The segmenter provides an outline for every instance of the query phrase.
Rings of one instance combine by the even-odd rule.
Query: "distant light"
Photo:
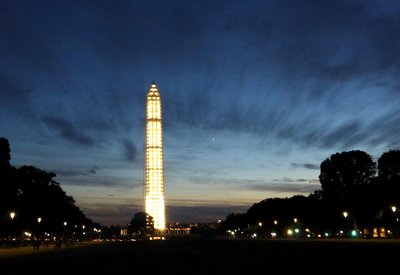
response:
[[[294,223],[297,223],[297,218],[292,219],[294,220]]]
[[[16,213],[12,211],[11,213],[10,211],[10,218],[13,219],[14,219],[14,218],[16,214]]]
[[[307,234],[307,237],[310,238],[312,236],[309,234]]]
[[[329,235],[329,234],[325,232],[324,234],[327,238]]]
[[[262,226],[262,222],[260,222],[257,224],[261,227]]]
[[[349,212],[345,211],[341,214],[343,214],[344,218],[347,218],[348,214],[348,213]]]
[[[276,226],[278,222],[279,221],[275,220],[273,222]]]
[[[38,223],[41,223],[42,219],[41,217],[38,217],[37,220]]]
[[[276,237],[277,236],[276,232],[272,232],[270,233],[272,237]]]
[[[288,228],[287,233],[290,237],[293,233],[294,232],[290,229],[289,230]]]
[[[65,227],[67,224],[66,220],[63,224],[64,224]]]
[[[358,233],[354,230],[352,230],[351,235],[351,236],[355,237],[357,234]]]
[[[295,230],[295,233],[299,233],[300,231],[297,227]]]
[[[396,206],[392,206],[391,208],[393,212],[396,212],[397,209]]]

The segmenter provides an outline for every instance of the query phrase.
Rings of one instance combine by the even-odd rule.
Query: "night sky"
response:
[[[290,197],[296,194],[306,195],[320,188],[318,179],[320,163],[334,153],[351,150],[364,150],[377,160],[384,151],[400,148],[400,2],[396,0],[361,1],[266,1],[211,0],[187,1],[93,1],[71,0],[27,1],[1,0],[0,8],[0,136],[8,139],[11,146],[11,162],[13,166],[30,165],[58,174],[55,179],[90,219],[106,225],[128,223],[136,212],[143,211],[144,177],[145,99],[152,82],[156,82],[162,97],[163,113],[167,222],[206,222],[224,218],[231,212],[243,212],[255,202],[272,197]]]

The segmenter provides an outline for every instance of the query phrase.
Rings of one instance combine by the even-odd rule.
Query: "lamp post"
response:
[[[17,214],[13,211],[12,210],[9,214],[11,221],[10,226],[10,230],[9,241],[11,242],[12,240],[14,228],[13,229],[14,225],[13,227],[13,221],[16,215]]]
[[[351,230],[351,235],[352,237],[356,237],[357,236],[359,232],[358,231],[358,227],[353,213],[351,216],[353,227],[352,232]],[[346,220],[349,215],[350,214],[346,211],[343,211],[342,214]]]
[[[392,205],[391,208],[392,211],[394,216],[394,219],[392,231],[393,231],[392,233],[395,238],[397,237],[397,225],[398,219],[396,214],[397,210],[397,207],[394,205]]]
[[[343,211],[342,214],[345,220],[347,220],[348,215],[349,215],[347,211]],[[345,221],[344,235],[346,238],[346,234],[347,228],[346,227],[346,223]]]

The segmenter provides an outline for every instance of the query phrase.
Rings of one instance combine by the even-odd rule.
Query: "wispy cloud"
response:
[[[308,183],[304,183],[302,184],[296,183],[296,184],[284,182],[271,184],[267,184],[263,185],[259,184],[247,185],[246,187],[252,190],[263,191],[278,192],[285,193],[304,194],[308,194],[320,189],[320,185],[312,181],[308,181]],[[301,181],[299,182],[303,182],[305,181]]]
[[[124,155],[126,160],[130,162],[135,162],[137,157],[137,149],[133,141],[126,139],[124,139],[123,142]]]
[[[246,2],[204,0],[197,3],[195,9],[191,1],[63,1],[55,6],[50,0],[45,2],[3,0],[2,6],[1,30],[0,95],[1,106],[0,129],[11,137],[17,163],[26,160],[52,167],[65,185],[89,187],[93,186],[122,188],[143,186],[137,179],[140,168],[130,179],[123,167],[129,162],[139,164],[143,157],[140,148],[144,142],[145,96],[151,82],[157,81],[163,100],[163,121],[168,173],[173,181],[218,188],[227,186],[238,195],[248,190],[295,193],[312,191],[319,183],[302,175],[320,169],[314,159],[322,154],[356,148],[375,151],[400,147],[400,35],[400,5],[398,1],[251,0]],[[245,177],[254,171],[259,175],[275,166],[288,168],[290,173],[274,171],[274,179]],[[218,167],[206,157],[211,155],[224,164],[242,156],[247,165]],[[200,142],[222,133],[226,136],[226,142]],[[247,153],[257,159],[257,164],[251,166]],[[63,162],[78,164],[70,169]],[[58,163],[48,156],[64,159]],[[241,148],[239,157],[232,151]],[[199,208],[207,216],[206,210]]]
[[[90,137],[82,133],[81,128],[80,130],[76,129],[74,125],[70,121],[66,119],[61,117],[49,116],[42,116],[42,121],[49,129],[55,131],[59,136],[68,141],[77,144],[84,146],[92,146],[95,144],[94,140]]]
[[[305,163],[291,163],[291,167],[296,168],[304,168],[312,170],[318,170],[320,169],[320,165],[319,164]]]

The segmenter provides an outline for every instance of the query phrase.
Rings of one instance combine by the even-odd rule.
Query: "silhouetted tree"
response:
[[[10,152],[11,152],[9,143],[6,138],[0,138],[0,195],[0,234],[2,230],[7,230],[10,218],[9,213],[15,210],[16,204],[17,186],[15,180],[16,169],[10,165]]]
[[[66,232],[63,224],[67,220],[67,229],[70,234],[74,229],[75,225],[79,226],[90,223],[83,213],[75,204],[73,197],[68,195],[63,191],[58,182],[54,180],[55,174],[47,172],[32,166],[23,166],[18,169],[17,180],[19,189],[17,201],[18,203],[18,211],[25,222],[24,226],[35,227],[37,222],[38,217],[42,217],[42,227],[52,231],[61,231]]]
[[[152,235],[154,231],[154,226],[153,217],[144,212],[137,212],[131,220],[130,224],[129,225],[130,234],[132,234],[142,238],[144,238],[148,237]]]
[[[370,155],[362,151],[356,150],[357,151],[352,151],[333,154],[329,159],[327,159],[321,163],[319,179],[320,181],[324,199],[325,199],[331,202],[340,202],[346,204],[354,200],[358,187],[362,187],[367,185],[370,183],[376,172],[376,165],[373,161]]]
[[[1,139],[0,137],[0,165],[1,167],[6,166],[10,166],[10,149],[9,142],[6,138],[2,137]]]
[[[378,160],[378,175],[380,179],[388,179],[388,180],[400,177],[400,150],[390,150],[390,151],[383,153],[379,159]]]
[[[384,152],[378,160],[378,176],[374,182],[373,188],[370,193],[371,201],[375,207],[375,213],[379,220],[383,225],[395,220],[395,214],[391,211],[391,206],[395,206],[400,207],[400,150],[389,150],[391,151]]]
[[[78,228],[82,229],[82,225],[90,226],[91,222],[75,204],[73,197],[66,194],[54,179],[56,175],[42,170],[32,166],[23,166],[17,169],[10,165],[10,149],[8,140],[0,137],[0,178],[1,182],[0,203],[0,210],[1,214],[0,225],[10,224],[10,221],[6,221],[3,217],[10,219],[8,212],[15,211],[16,215],[13,221],[13,229],[16,231],[24,229],[29,229],[38,232],[48,232],[68,234],[71,235],[79,231]],[[68,225],[63,225],[66,220]],[[40,223],[37,221],[40,216]],[[1,225],[0,228],[7,228]]]

